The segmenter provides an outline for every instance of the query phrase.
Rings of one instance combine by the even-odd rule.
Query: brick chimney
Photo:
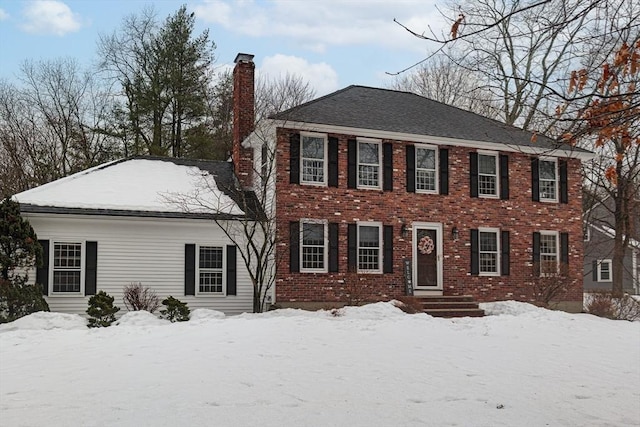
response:
[[[247,136],[254,130],[255,120],[254,77],[255,65],[253,61],[254,55],[249,54],[239,53],[234,60],[235,64],[233,72],[233,141],[232,158],[236,174],[243,188],[249,188],[253,186],[253,157],[252,149],[242,148],[242,143]]]

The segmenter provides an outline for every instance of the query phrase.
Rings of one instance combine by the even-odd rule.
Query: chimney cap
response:
[[[253,62],[254,55],[250,54],[242,53],[238,53],[234,61],[234,63],[243,62]]]

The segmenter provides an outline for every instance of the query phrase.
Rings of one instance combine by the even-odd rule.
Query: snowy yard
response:
[[[406,315],[388,302],[344,310],[342,316],[291,310],[227,317],[213,311],[195,310],[191,321],[172,325],[145,312],[127,313],[116,327],[88,330],[82,317],[57,313],[37,313],[0,327],[0,426],[490,426],[640,426],[640,322],[611,321],[587,315],[547,311],[525,304],[510,302],[483,305],[491,315],[484,318],[438,319],[423,315]]]

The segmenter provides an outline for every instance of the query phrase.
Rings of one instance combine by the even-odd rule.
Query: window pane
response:
[[[324,138],[316,137],[302,136],[302,156],[305,158],[320,159],[324,159]]]
[[[495,176],[479,175],[478,180],[478,190],[479,194],[484,195],[496,195],[497,191],[497,187],[496,184],[497,180]]]
[[[608,262],[602,262],[600,265],[600,278],[602,281],[606,281],[610,280],[610,263]]]
[[[497,272],[497,254],[493,253],[480,253],[480,272],[489,273],[493,273]]]
[[[496,175],[496,156],[484,155],[480,154],[478,155],[479,169],[479,173],[483,174]]]
[[[303,182],[324,182],[324,160],[311,160],[303,159],[302,178]]]
[[[555,162],[551,161],[544,161],[540,160],[539,163],[539,178],[542,179],[555,180]]]
[[[53,278],[53,292],[80,292],[80,285],[81,271],[64,271],[54,271]]]
[[[303,245],[324,245],[324,225],[322,224],[303,223]]]
[[[543,199],[556,199],[556,181],[549,181],[541,180],[539,184],[540,192],[540,197]]]
[[[487,252],[497,252],[497,234],[493,232],[480,232],[480,251]]]
[[[434,171],[416,170],[416,185],[417,189],[424,190],[436,190],[435,178],[436,176]]]
[[[556,255],[556,235],[548,235],[542,234],[540,240],[540,254],[551,254]]]
[[[379,164],[379,149],[378,151],[379,144],[375,143],[366,143],[360,142],[359,145],[358,154],[360,163],[373,164]]]
[[[223,252],[221,247],[200,247],[200,254],[199,267],[205,269],[221,269],[223,265]]]
[[[364,247],[379,247],[379,228],[374,226],[359,226],[359,246]]]
[[[201,271],[199,277],[199,292],[208,293],[223,293],[222,279],[223,281],[223,275],[221,271]]]
[[[416,168],[435,170],[435,150],[431,149],[418,148],[416,151]]]
[[[54,248],[54,268],[81,268],[81,251],[82,245],[79,243],[55,243]]]

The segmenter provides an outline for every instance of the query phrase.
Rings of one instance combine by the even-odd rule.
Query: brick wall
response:
[[[535,231],[550,230],[569,233],[569,265],[570,289],[558,299],[576,303],[582,300],[582,256],[581,183],[580,160],[568,159],[569,204],[533,202],[531,194],[531,156],[523,153],[502,153],[509,155],[510,198],[505,200],[470,197],[469,180],[469,148],[440,146],[449,149],[449,195],[438,195],[410,193],[406,191],[405,141],[393,141],[393,191],[347,189],[347,141],[358,135],[329,134],[339,139],[339,175],[337,188],[289,184],[289,137],[291,130],[279,128],[277,132],[277,224],[279,244],[276,290],[276,302],[344,302],[357,287],[358,296],[366,300],[386,300],[405,294],[402,260],[411,257],[411,232],[404,238],[400,232],[403,223],[410,227],[413,221],[443,223],[443,295],[471,294],[481,301],[509,300],[532,301],[532,283],[534,279],[532,261],[532,236]],[[323,219],[339,224],[339,273],[289,273],[289,222],[300,218]],[[394,227],[393,274],[347,274],[347,225],[359,221],[377,221]],[[510,232],[510,275],[497,277],[472,276],[470,272],[470,230],[479,227],[496,227]],[[451,236],[453,226],[459,229],[459,239],[455,242]]]

